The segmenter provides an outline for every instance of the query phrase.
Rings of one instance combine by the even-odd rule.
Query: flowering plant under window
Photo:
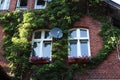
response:
[[[29,58],[29,62],[35,64],[41,64],[50,63],[50,58],[48,57],[40,57],[36,56],[32,56]]]
[[[88,60],[92,59],[88,56],[81,56],[83,57],[78,56],[80,57],[69,57],[68,60],[69,63],[84,63],[88,62]]]

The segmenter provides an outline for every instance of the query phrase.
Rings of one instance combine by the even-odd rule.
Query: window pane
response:
[[[0,0],[0,5],[4,3],[6,1],[4,0]]]
[[[6,0],[0,0],[0,9],[3,9],[5,1]]]
[[[80,37],[87,37],[87,30],[81,29],[80,30]]]
[[[45,34],[45,39],[50,39],[49,31],[46,31]]]
[[[27,0],[20,0],[20,6],[27,6]]]
[[[76,38],[76,30],[72,30],[71,32],[70,30],[70,38]]]
[[[88,56],[89,55],[88,52],[88,41],[80,41],[81,48],[80,46],[81,50],[81,55],[84,56]]]
[[[40,39],[41,37],[41,31],[37,31],[39,32],[35,32],[34,37],[34,39]]]
[[[51,42],[44,42],[43,45],[43,57],[49,57],[50,59],[51,53]]]
[[[37,5],[43,5],[44,6],[45,5],[45,1],[43,0],[37,0]]]
[[[34,56],[39,56],[40,58],[40,42],[34,42],[33,46],[33,50],[35,51],[32,53],[36,55]]]
[[[72,57],[77,56],[77,41],[71,41],[70,44],[69,56]]]

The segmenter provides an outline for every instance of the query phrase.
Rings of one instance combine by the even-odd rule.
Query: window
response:
[[[47,2],[44,1],[46,0],[35,0],[35,9],[45,9]]]
[[[27,9],[27,0],[19,0],[17,1],[17,5],[16,9],[24,9],[22,10]]]
[[[10,1],[11,0],[0,0],[0,10],[8,10],[9,9]]]
[[[33,33],[32,42],[34,53],[35,56],[40,57],[47,57],[51,59],[52,45],[51,40],[52,42],[52,39],[49,34],[49,31],[47,30],[40,30],[36,31]]]
[[[89,33],[88,29],[84,29],[80,28],[82,29],[77,28],[79,29],[74,29],[70,30],[69,41],[69,57],[84,57],[88,56],[89,58],[90,54],[90,50],[89,39]]]

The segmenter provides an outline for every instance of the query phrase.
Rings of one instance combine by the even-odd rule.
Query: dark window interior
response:
[[[20,0],[20,6],[27,6],[27,0]]]
[[[45,5],[45,1],[43,0],[38,0],[37,3],[37,5]]]

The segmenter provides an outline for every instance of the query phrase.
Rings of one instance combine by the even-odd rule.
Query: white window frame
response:
[[[50,57],[49,57],[51,61],[52,57],[51,59],[52,51],[52,37],[48,36],[50,37],[47,39],[45,39],[45,32],[50,30],[44,29],[40,29],[42,30],[38,30],[34,31],[32,38],[32,45],[34,45],[34,42],[40,42],[40,48],[39,52],[40,50],[38,58],[39,57],[44,57],[43,48],[43,46],[44,42],[48,42],[46,41],[50,42],[51,46],[51,48]],[[41,39],[34,39],[35,36],[35,32],[37,32],[40,31],[41,33]]]
[[[26,10],[27,9],[27,5],[26,7],[20,6],[21,1],[20,3],[21,0],[17,0],[16,10],[17,9]],[[28,0],[27,1],[28,3]]]
[[[88,53],[87,57],[90,57],[91,55],[90,51],[91,53],[90,48],[90,41],[89,34],[89,30],[85,28],[73,28],[75,29],[70,29],[70,31],[75,30],[76,32],[76,37],[74,38],[70,38],[70,35],[69,37],[69,41],[77,41],[77,45],[76,43],[77,47],[77,52],[76,50],[77,54],[76,52],[77,56],[71,56],[69,55],[70,51],[70,47],[69,46],[68,53],[69,51],[68,56],[69,57],[85,57],[87,56],[82,56],[81,50],[80,46],[81,47],[80,41],[87,41],[88,43]],[[87,37],[80,37],[80,30],[86,30],[87,32]],[[68,43],[69,45],[70,46],[70,42]]]
[[[35,0],[34,9],[45,9],[47,5],[47,2],[45,0],[45,5],[44,6],[40,5],[37,5],[37,1],[39,0]]]
[[[10,0],[1,0],[0,1],[0,10],[8,10],[10,5]],[[4,1],[2,4],[1,3],[3,1]]]

